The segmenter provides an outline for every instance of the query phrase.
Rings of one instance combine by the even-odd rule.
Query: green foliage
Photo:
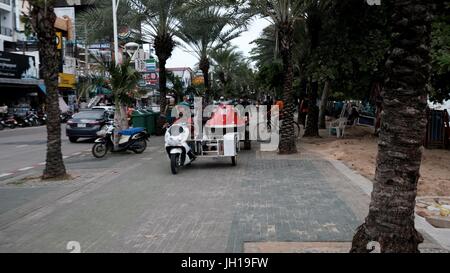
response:
[[[183,16],[179,18],[179,27],[177,31],[177,35],[192,51],[187,50],[193,55],[197,57],[199,61],[209,57],[209,52],[219,48],[237,37],[242,33],[242,29],[237,27],[231,27],[235,22],[234,13],[224,10],[220,7],[205,7],[186,10]]]
[[[260,67],[256,78],[262,89],[266,91],[274,91],[276,96],[281,95],[283,88],[283,66],[281,61],[278,59],[270,63],[265,63]]]
[[[294,24],[294,48],[293,52],[296,71],[296,85],[300,86],[300,82],[305,80],[309,82],[316,81],[322,83],[328,80],[332,83],[332,91],[343,93],[347,97],[360,98],[367,97],[372,83],[380,77],[383,71],[382,66],[386,49],[388,45],[387,32],[385,25],[385,14],[383,8],[377,7],[370,7],[360,0],[324,1],[311,1],[303,1],[304,20],[297,20]],[[252,59],[256,61],[262,79],[271,79],[270,75],[275,73],[267,73],[268,69],[277,71],[275,64],[280,57],[277,50],[276,29],[274,24],[265,29],[260,38],[255,41],[257,46],[252,52]],[[277,82],[280,78],[273,78],[272,84],[267,86],[278,88],[283,82]]]
[[[434,101],[441,102],[444,100],[450,99],[450,3],[447,1],[438,7],[435,18],[432,25],[432,46],[431,50],[432,62],[432,70],[431,81],[432,89],[430,98]]]
[[[128,59],[121,64],[117,64],[114,62],[106,63],[102,63],[102,68],[109,76],[109,84],[113,93],[116,104],[131,104],[134,102],[134,98],[137,94],[137,84],[141,77],[140,73],[130,66],[130,60]]]
[[[183,84],[180,77],[171,72],[168,72],[167,75],[168,80],[173,84],[173,86],[171,90],[172,91],[175,93],[178,99],[182,98],[183,95],[184,97],[184,93]]]
[[[310,28],[308,34],[311,44],[311,50],[307,59],[307,64],[306,72],[313,81],[324,82],[327,78],[332,84],[332,90],[343,92],[347,98],[363,98],[369,96],[372,82],[379,78],[382,71],[381,67],[388,44],[388,39],[385,24],[385,14],[382,7],[370,6],[359,0],[347,0],[331,3],[324,8],[317,5],[311,6],[315,14],[321,18],[319,22],[314,22],[320,26],[314,26],[314,30],[319,33],[311,33],[312,23],[306,25]]]
[[[88,43],[92,43],[100,41],[113,41],[113,34],[112,5],[111,0],[96,0],[93,7],[83,12],[79,15],[77,15],[76,28],[77,35]],[[117,10],[117,23],[118,27],[126,26],[130,28],[139,30],[141,27],[141,18],[137,15],[137,11],[131,0],[121,0]],[[133,37],[137,40],[141,39],[141,37]]]
[[[217,80],[215,81],[216,86],[212,85],[217,89],[217,95],[221,95],[229,97],[236,97],[251,96],[255,89],[255,75],[248,62],[240,51],[237,51],[237,47],[227,44],[222,48],[211,50],[210,55],[213,60],[214,64],[213,72]]]

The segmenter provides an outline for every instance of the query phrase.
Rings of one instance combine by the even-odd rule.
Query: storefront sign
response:
[[[63,73],[70,74],[76,75],[76,59],[72,57],[65,56],[64,58],[63,67]]]
[[[195,76],[192,81],[192,84],[197,85],[205,84],[204,83],[204,77],[202,76]]]
[[[152,85],[154,85],[158,83],[158,74],[156,72],[153,72],[149,73],[144,73],[142,74],[142,78],[147,86]]]
[[[61,73],[59,73],[59,82],[58,87],[63,88],[75,88],[76,82],[76,80],[75,75],[71,74]]]
[[[145,60],[146,71],[149,72],[155,72],[156,70],[156,60],[154,58],[150,58],[150,59]]]
[[[58,50],[62,49],[63,40],[62,37],[62,32],[56,32],[56,40],[57,48]]]
[[[28,79],[38,79],[38,71],[36,67],[35,58],[32,56],[30,56],[5,52],[0,52],[0,78],[5,78]]]

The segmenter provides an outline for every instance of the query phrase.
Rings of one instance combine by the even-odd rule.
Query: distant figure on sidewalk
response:
[[[308,99],[303,99],[300,104],[299,109],[299,123],[303,125],[303,127],[306,127],[306,119],[308,112],[308,107],[309,103]]]
[[[0,115],[6,115],[8,112],[8,107],[7,105],[3,103],[1,107],[0,105]]]

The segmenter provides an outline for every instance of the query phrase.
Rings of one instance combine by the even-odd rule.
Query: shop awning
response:
[[[96,94],[99,95],[110,95],[112,94],[112,90],[102,87],[97,87],[96,90]]]
[[[17,86],[36,86],[45,94],[46,94],[46,90],[44,80],[24,79],[3,78],[0,78],[0,85]]]

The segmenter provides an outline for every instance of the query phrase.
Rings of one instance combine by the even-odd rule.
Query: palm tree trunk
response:
[[[199,67],[203,74],[204,79],[205,91],[205,101],[208,102],[209,102],[210,91],[209,72],[210,65],[208,57],[202,57],[202,58],[199,63]]]
[[[166,114],[164,112],[167,106],[166,99],[167,89],[166,87],[167,79],[166,62],[171,56],[175,45],[172,37],[170,33],[167,32],[157,33],[154,42],[155,52],[158,58],[159,64],[159,70],[160,104],[160,112],[161,116],[158,118],[156,130],[156,134],[161,136],[164,132],[163,127],[167,120],[162,116]]]
[[[369,252],[366,248],[370,241],[379,242],[382,252],[419,252],[418,246],[423,240],[421,234],[416,231],[414,224],[414,212],[422,153],[422,141],[425,134],[427,96],[426,85],[429,79],[430,71],[430,37],[431,29],[430,24],[429,1],[423,0],[392,1],[392,15],[389,19],[389,23],[392,28],[392,36],[390,55],[386,63],[387,75],[384,93],[384,104],[374,185],[369,212],[364,224],[359,227],[354,237],[351,252]]]
[[[31,19],[31,23],[37,35],[39,42],[39,51],[41,59],[41,71],[46,87],[47,96],[46,98],[48,122],[47,123],[47,144],[46,165],[43,174],[43,179],[58,178],[66,175],[66,169],[63,160],[61,149],[61,130],[58,88],[58,76],[60,59],[60,55],[55,42],[55,31],[54,24],[56,20],[56,16],[53,9],[53,5],[48,4],[44,6],[40,1],[28,1],[33,6],[30,13]]]
[[[114,149],[117,150],[118,148],[120,137],[119,132],[128,128],[129,126],[127,116],[127,106],[125,105],[117,99],[116,98],[115,103],[116,107],[114,117],[115,130],[114,131]]]
[[[325,121],[326,116],[325,113],[329,95],[330,95],[330,84],[329,80],[326,80],[325,83],[320,104],[319,113],[319,128],[322,129],[326,129],[326,119]]]
[[[283,119],[280,128],[280,133],[279,154],[292,154],[297,152],[295,135],[294,124],[294,114],[295,108],[293,98],[293,67],[292,58],[293,36],[293,26],[288,21],[285,24],[280,26],[279,31],[280,49],[280,53],[282,57],[283,65],[283,74],[284,82],[283,93],[284,107],[282,110],[282,115]]]
[[[159,57],[158,55],[159,63],[159,81],[160,101],[160,110],[162,114],[163,112],[166,107],[166,93],[167,95],[166,87],[167,81],[166,62],[167,60],[162,57],[163,56]]]
[[[304,136],[307,137],[318,137],[319,135],[319,129],[318,125],[319,117],[319,109],[317,105],[318,89],[318,82],[312,82],[311,84],[311,88],[309,96],[309,102],[307,119],[305,131]]]

